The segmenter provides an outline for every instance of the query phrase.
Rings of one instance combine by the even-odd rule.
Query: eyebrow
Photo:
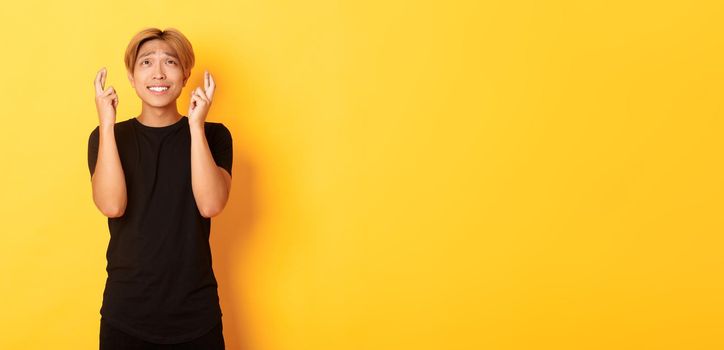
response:
[[[156,51],[149,51],[145,53],[138,56],[139,59],[152,54]],[[164,52],[164,54],[178,59],[178,56],[175,54],[171,52]]]

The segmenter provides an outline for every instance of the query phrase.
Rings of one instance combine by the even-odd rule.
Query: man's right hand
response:
[[[106,69],[105,67],[98,71],[94,82],[96,94],[95,99],[100,125],[114,125],[116,118],[116,112],[118,104],[118,97],[113,87],[111,86],[104,90],[106,74]]]

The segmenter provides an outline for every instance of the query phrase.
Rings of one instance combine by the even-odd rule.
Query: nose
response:
[[[156,66],[158,67],[154,70],[153,75],[154,79],[165,79],[166,76],[165,75],[164,69],[161,64]]]

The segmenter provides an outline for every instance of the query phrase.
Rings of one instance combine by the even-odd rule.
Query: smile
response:
[[[148,86],[147,88],[154,94],[163,94],[167,92],[169,88],[169,86]]]

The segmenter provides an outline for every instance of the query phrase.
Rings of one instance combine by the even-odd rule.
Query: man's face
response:
[[[183,75],[183,71],[175,52],[164,40],[155,39],[143,43],[139,49],[134,72],[134,74],[128,73],[128,77],[137,94],[145,103],[154,107],[163,107],[175,102],[178,97],[181,93],[186,81]]]

